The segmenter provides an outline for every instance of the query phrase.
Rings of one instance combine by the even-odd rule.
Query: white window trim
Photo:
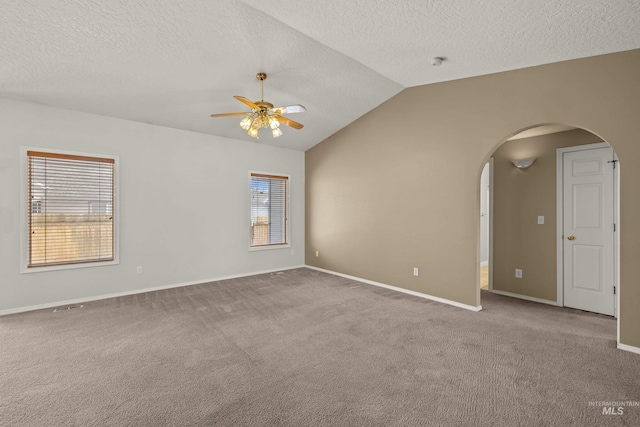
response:
[[[35,273],[83,268],[88,268],[115,265],[119,264],[119,236],[120,214],[119,191],[119,156],[94,153],[80,152],[28,146],[20,146],[20,273]],[[28,177],[28,151],[34,151],[81,156],[96,157],[100,157],[114,160],[114,202],[115,208],[113,213],[115,217],[114,232],[114,253],[113,260],[109,261],[101,261],[38,267],[36,268],[28,268],[28,254],[29,250],[28,235]]]
[[[248,213],[248,221],[249,227],[247,227],[247,234],[248,248],[249,252],[257,251],[274,250],[289,248],[291,247],[291,236],[290,232],[291,228],[291,204],[292,180],[290,175],[286,174],[269,172],[250,170],[248,174],[248,197],[246,197],[248,204],[246,210]],[[288,181],[287,202],[287,218],[286,227],[287,243],[285,244],[258,246],[251,246],[251,233],[250,229],[251,219],[251,208],[250,204],[251,196],[251,182],[252,174],[268,175],[286,177]]]

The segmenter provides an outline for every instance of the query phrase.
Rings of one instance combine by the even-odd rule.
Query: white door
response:
[[[563,246],[564,306],[613,316],[615,299],[614,238],[614,153],[611,147],[563,153]]]

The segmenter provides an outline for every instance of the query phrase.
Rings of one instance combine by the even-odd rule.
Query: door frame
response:
[[[564,219],[563,212],[563,194],[564,188],[563,169],[564,165],[563,158],[564,153],[584,151],[602,148],[613,148],[606,142],[596,143],[569,147],[565,147],[556,149],[556,214],[557,236],[557,305],[564,308],[564,267],[563,250],[564,246],[563,231],[563,223]],[[614,219],[616,226],[616,230],[614,233],[614,265],[616,294],[614,298],[614,317],[618,319],[617,335],[617,340],[619,343],[619,309],[620,287],[620,252],[619,237],[620,233],[619,200],[619,190],[620,164],[618,162],[614,170],[614,187],[613,191],[614,205]],[[619,160],[614,148],[614,150],[614,159]]]
[[[494,207],[494,159],[492,156],[489,160],[489,198],[488,202],[489,222],[488,241],[489,239],[488,260],[488,291],[493,293],[493,251]]]

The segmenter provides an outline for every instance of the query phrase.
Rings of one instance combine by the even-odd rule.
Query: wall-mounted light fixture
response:
[[[533,165],[533,163],[538,159],[534,157],[531,158],[520,159],[516,159],[512,160],[514,166],[520,169],[524,169],[528,168]]]

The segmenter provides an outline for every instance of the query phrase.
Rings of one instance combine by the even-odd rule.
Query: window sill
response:
[[[98,267],[116,265],[120,264],[118,259],[111,261],[79,263],[75,264],[69,264],[52,266],[32,267],[24,267],[21,272],[23,274],[46,272],[64,270]]]
[[[249,252],[256,251],[272,250],[279,249],[290,248],[291,246],[288,242],[287,244],[277,245],[267,245],[263,246],[249,247]]]

